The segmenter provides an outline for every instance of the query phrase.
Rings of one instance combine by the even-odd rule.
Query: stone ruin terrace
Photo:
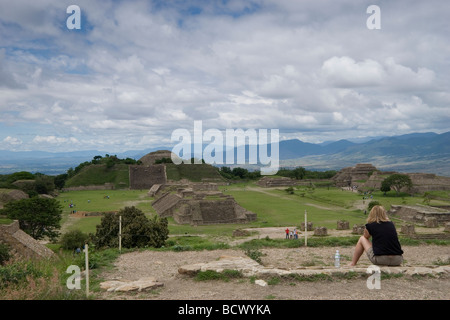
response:
[[[217,184],[211,183],[190,183],[187,185],[160,185],[152,186],[149,192],[150,196],[158,197],[153,201],[152,206],[161,217],[167,217],[172,216],[177,223],[182,224],[200,225],[222,223],[244,223],[256,220],[256,214],[245,209],[239,205],[237,203],[232,196],[224,194],[218,190]]]

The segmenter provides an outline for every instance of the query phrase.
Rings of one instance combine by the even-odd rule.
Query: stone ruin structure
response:
[[[314,231],[314,235],[317,236],[324,236],[328,235],[327,230],[327,228],[322,226],[323,227],[316,227]]]
[[[347,167],[340,170],[332,179],[335,183],[337,187],[350,187],[362,185],[360,181],[366,181],[373,172],[377,171],[376,167],[371,164],[358,164],[354,167]]]
[[[312,231],[313,229],[313,223],[311,222],[307,222],[307,229],[306,231]],[[301,231],[305,231],[305,226],[305,222],[301,222],[300,229]]]
[[[130,189],[147,189],[151,188],[154,184],[161,185],[167,182],[166,170],[166,166],[162,164],[156,164],[154,165],[145,166],[141,165],[135,165],[129,166],[129,175]]]
[[[0,225],[0,243],[4,243],[10,247],[13,255],[21,257],[21,258],[30,259],[49,258],[55,256],[54,252],[45,246],[41,244],[36,240],[19,228],[19,221],[15,220],[11,224],[5,225]]]
[[[355,224],[352,229],[352,234],[360,235],[364,234],[365,226],[364,224],[362,225]]]
[[[346,230],[350,229],[349,225],[349,221],[344,220],[341,220],[337,221],[337,230]]]
[[[155,195],[157,198],[153,201],[152,206],[161,217],[173,217],[176,222],[180,224],[202,225],[224,223],[245,223],[256,220],[256,214],[245,209],[239,205],[232,196],[224,194],[218,190],[217,184],[211,183],[190,183],[187,185],[166,185],[159,188]]]
[[[390,175],[398,173],[393,171],[381,171],[371,164],[358,164],[354,167],[350,167],[344,168],[337,173],[332,179],[337,187],[356,187],[359,189],[380,189],[383,180]],[[403,191],[414,193],[423,193],[428,191],[443,190],[450,190],[450,177],[435,176],[435,174],[425,173],[402,173],[409,176],[413,185],[409,190],[404,189]]]
[[[436,227],[439,225],[444,225],[450,221],[450,211],[446,209],[435,207],[420,205],[413,206],[399,205],[391,205],[391,208],[388,212],[389,215],[404,220],[408,222],[422,224],[427,227]]]
[[[293,179],[286,177],[277,177],[277,178],[265,176],[263,177],[257,181],[257,184],[262,187],[284,187],[295,186],[298,184],[298,180]]]
[[[129,177],[130,189],[149,189],[155,185],[163,185],[167,182],[166,165],[159,163],[155,163],[159,160],[167,159],[171,159],[175,156],[171,151],[165,150],[159,150],[154,152],[149,153],[139,159],[142,165],[133,165],[129,166]]]

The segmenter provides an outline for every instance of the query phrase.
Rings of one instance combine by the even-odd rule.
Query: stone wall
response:
[[[285,187],[294,186],[298,184],[298,180],[293,179],[286,177],[279,177],[275,178],[265,176],[267,177],[263,177],[257,181],[257,184],[262,187]]]
[[[245,209],[238,205],[232,196],[226,195],[219,191],[213,191],[218,189],[216,184],[190,184],[189,187],[183,186],[179,188],[173,185],[165,189],[166,192],[162,194],[152,202],[152,206],[160,217],[167,217],[172,216],[177,223],[182,224],[200,225],[224,223],[244,223],[256,220],[256,214]],[[207,191],[197,191],[200,189]]]
[[[361,180],[362,181],[366,181],[373,172],[377,171],[376,167],[371,164],[358,164],[354,167],[350,167],[344,168],[337,173],[331,180],[334,180],[337,187],[347,187],[358,186],[362,184]]]
[[[245,223],[256,220],[256,214],[253,213],[246,210],[237,204],[235,200],[231,198],[225,198],[222,200],[181,200],[178,205],[180,207],[174,210],[173,216],[175,221],[180,224],[203,225],[227,223]]]
[[[149,189],[155,184],[164,184],[167,182],[166,169],[165,165],[161,164],[155,164],[157,165],[143,166],[137,165],[129,166],[129,173],[130,189]]]
[[[12,248],[12,253],[26,259],[32,259],[47,258],[52,257],[55,255],[52,250],[43,245],[20,229],[19,223],[16,219],[14,222],[8,225],[0,225],[0,242],[8,245]]]
[[[115,188],[114,184],[112,183],[106,183],[102,185],[95,185],[83,186],[71,187],[63,188],[63,191],[81,191],[100,190],[114,190]]]
[[[426,220],[430,218],[435,218],[438,224],[445,224],[446,222],[450,222],[450,211],[438,208],[427,206],[415,206],[395,205],[391,205],[391,209],[389,210],[388,214],[406,221],[417,223],[425,224]]]

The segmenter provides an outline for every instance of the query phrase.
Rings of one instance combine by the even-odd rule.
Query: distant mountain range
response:
[[[279,145],[280,167],[286,167],[302,166],[310,170],[339,170],[344,167],[353,166],[358,163],[370,163],[381,170],[388,171],[433,173],[439,175],[450,176],[450,132],[440,134],[430,133],[417,133],[388,137],[377,137],[364,142],[354,142],[348,140],[330,141],[318,144],[308,143],[296,139],[280,141]],[[162,147],[143,150],[135,150],[119,153],[92,150],[69,152],[59,152],[55,153],[39,151],[25,151],[19,152],[0,150],[0,174],[5,174],[20,171],[39,172],[47,174],[57,174],[64,173],[71,167],[75,167],[83,162],[92,160],[94,156],[107,154],[116,155],[120,158],[128,158],[138,159],[151,152],[158,150],[172,150],[172,147]]]

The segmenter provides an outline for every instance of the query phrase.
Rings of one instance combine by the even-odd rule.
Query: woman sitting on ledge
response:
[[[375,265],[400,266],[403,261],[403,252],[400,245],[396,229],[393,223],[387,216],[386,210],[381,206],[377,205],[372,208],[367,219],[367,223],[365,226],[364,235],[360,237],[358,242],[356,245],[352,260],[349,266],[355,266],[362,255],[365,251],[370,261]],[[368,238],[372,237],[372,243]]]

